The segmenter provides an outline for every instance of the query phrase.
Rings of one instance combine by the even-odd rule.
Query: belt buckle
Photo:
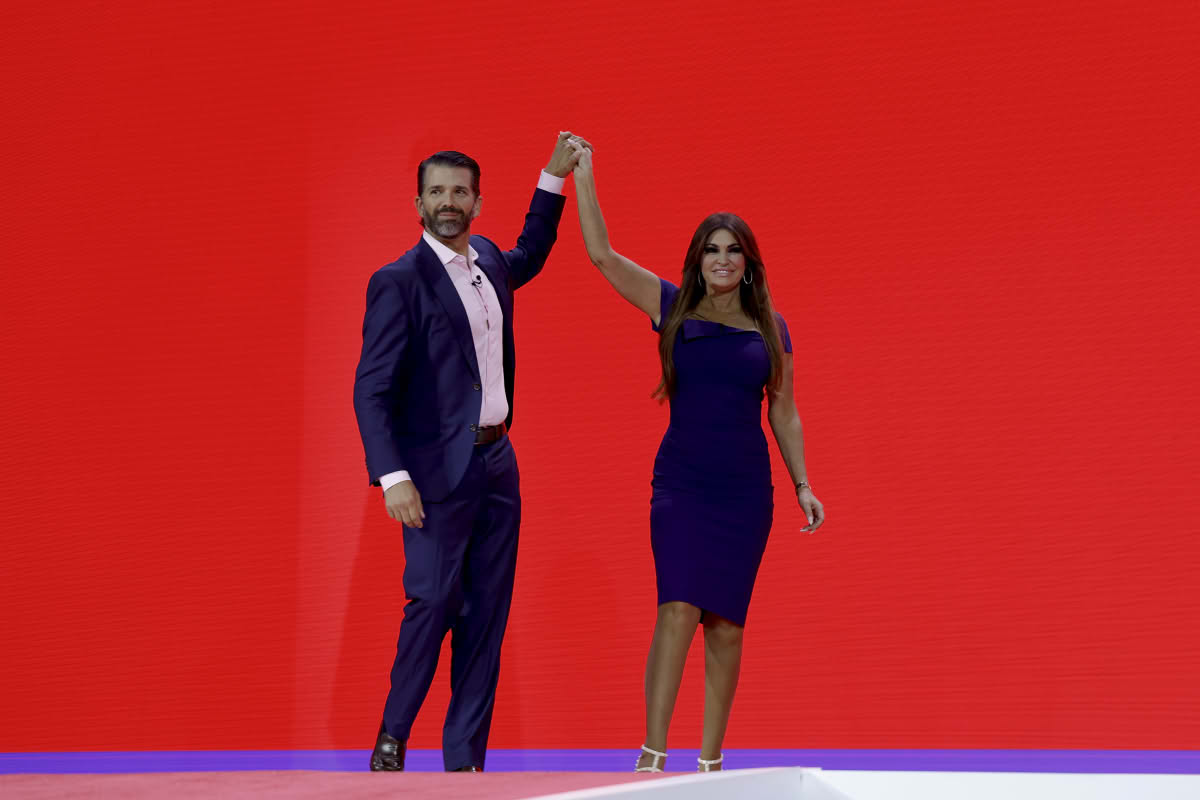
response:
[[[505,431],[504,424],[502,423],[496,425],[476,428],[475,445],[481,445],[493,443],[499,439]]]

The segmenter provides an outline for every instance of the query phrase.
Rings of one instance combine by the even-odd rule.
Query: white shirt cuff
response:
[[[407,471],[402,470],[386,474],[380,477],[379,480],[382,490],[385,492],[394,485],[406,481],[411,481],[411,477]]]
[[[537,188],[556,194],[562,195],[565,182],[565,178],[561,178],[550,174],[543,170],[539,178]]]

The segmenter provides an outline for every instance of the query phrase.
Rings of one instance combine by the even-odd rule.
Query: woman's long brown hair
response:
[[[744,220],[732,213],[720,212],[711,215],[700,223],[693,236],[685,257],[679,292],[669,312],[660,325],[659,351],[662,367],[661,382],[652,395],[661,402],[674,395],[677,383],[673,354],[677,334],[688,314],[692,312],[707,292],[700,277],[704,248],[713,233],[721,229],[729,230],[741,246],[752,283],[748,285],[743,281],[739,286],[742,308],[753,321],[764,340],[770,361],[770,371],[766,386],[768,391],[778,391],[782,376],[782,345],[760,252],[754,235]]]

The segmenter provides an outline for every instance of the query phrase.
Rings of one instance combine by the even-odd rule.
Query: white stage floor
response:
[[[761,800],[1200,800],[1200,775],[1011,773],[975,772],[852,771],[796,768],[765,768],[664,779],[648,783],[622,785],[544,796],[537,800],[727,800],[731,798]]]

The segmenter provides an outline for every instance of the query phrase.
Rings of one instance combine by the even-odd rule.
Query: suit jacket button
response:
[[[469,425],[469,427],[471,431],[476,431],[477,427],[477,425],[473,423]]]
[[[478,382],[473,385],[474,390],[478,391],[481,390],[481,386]]]

